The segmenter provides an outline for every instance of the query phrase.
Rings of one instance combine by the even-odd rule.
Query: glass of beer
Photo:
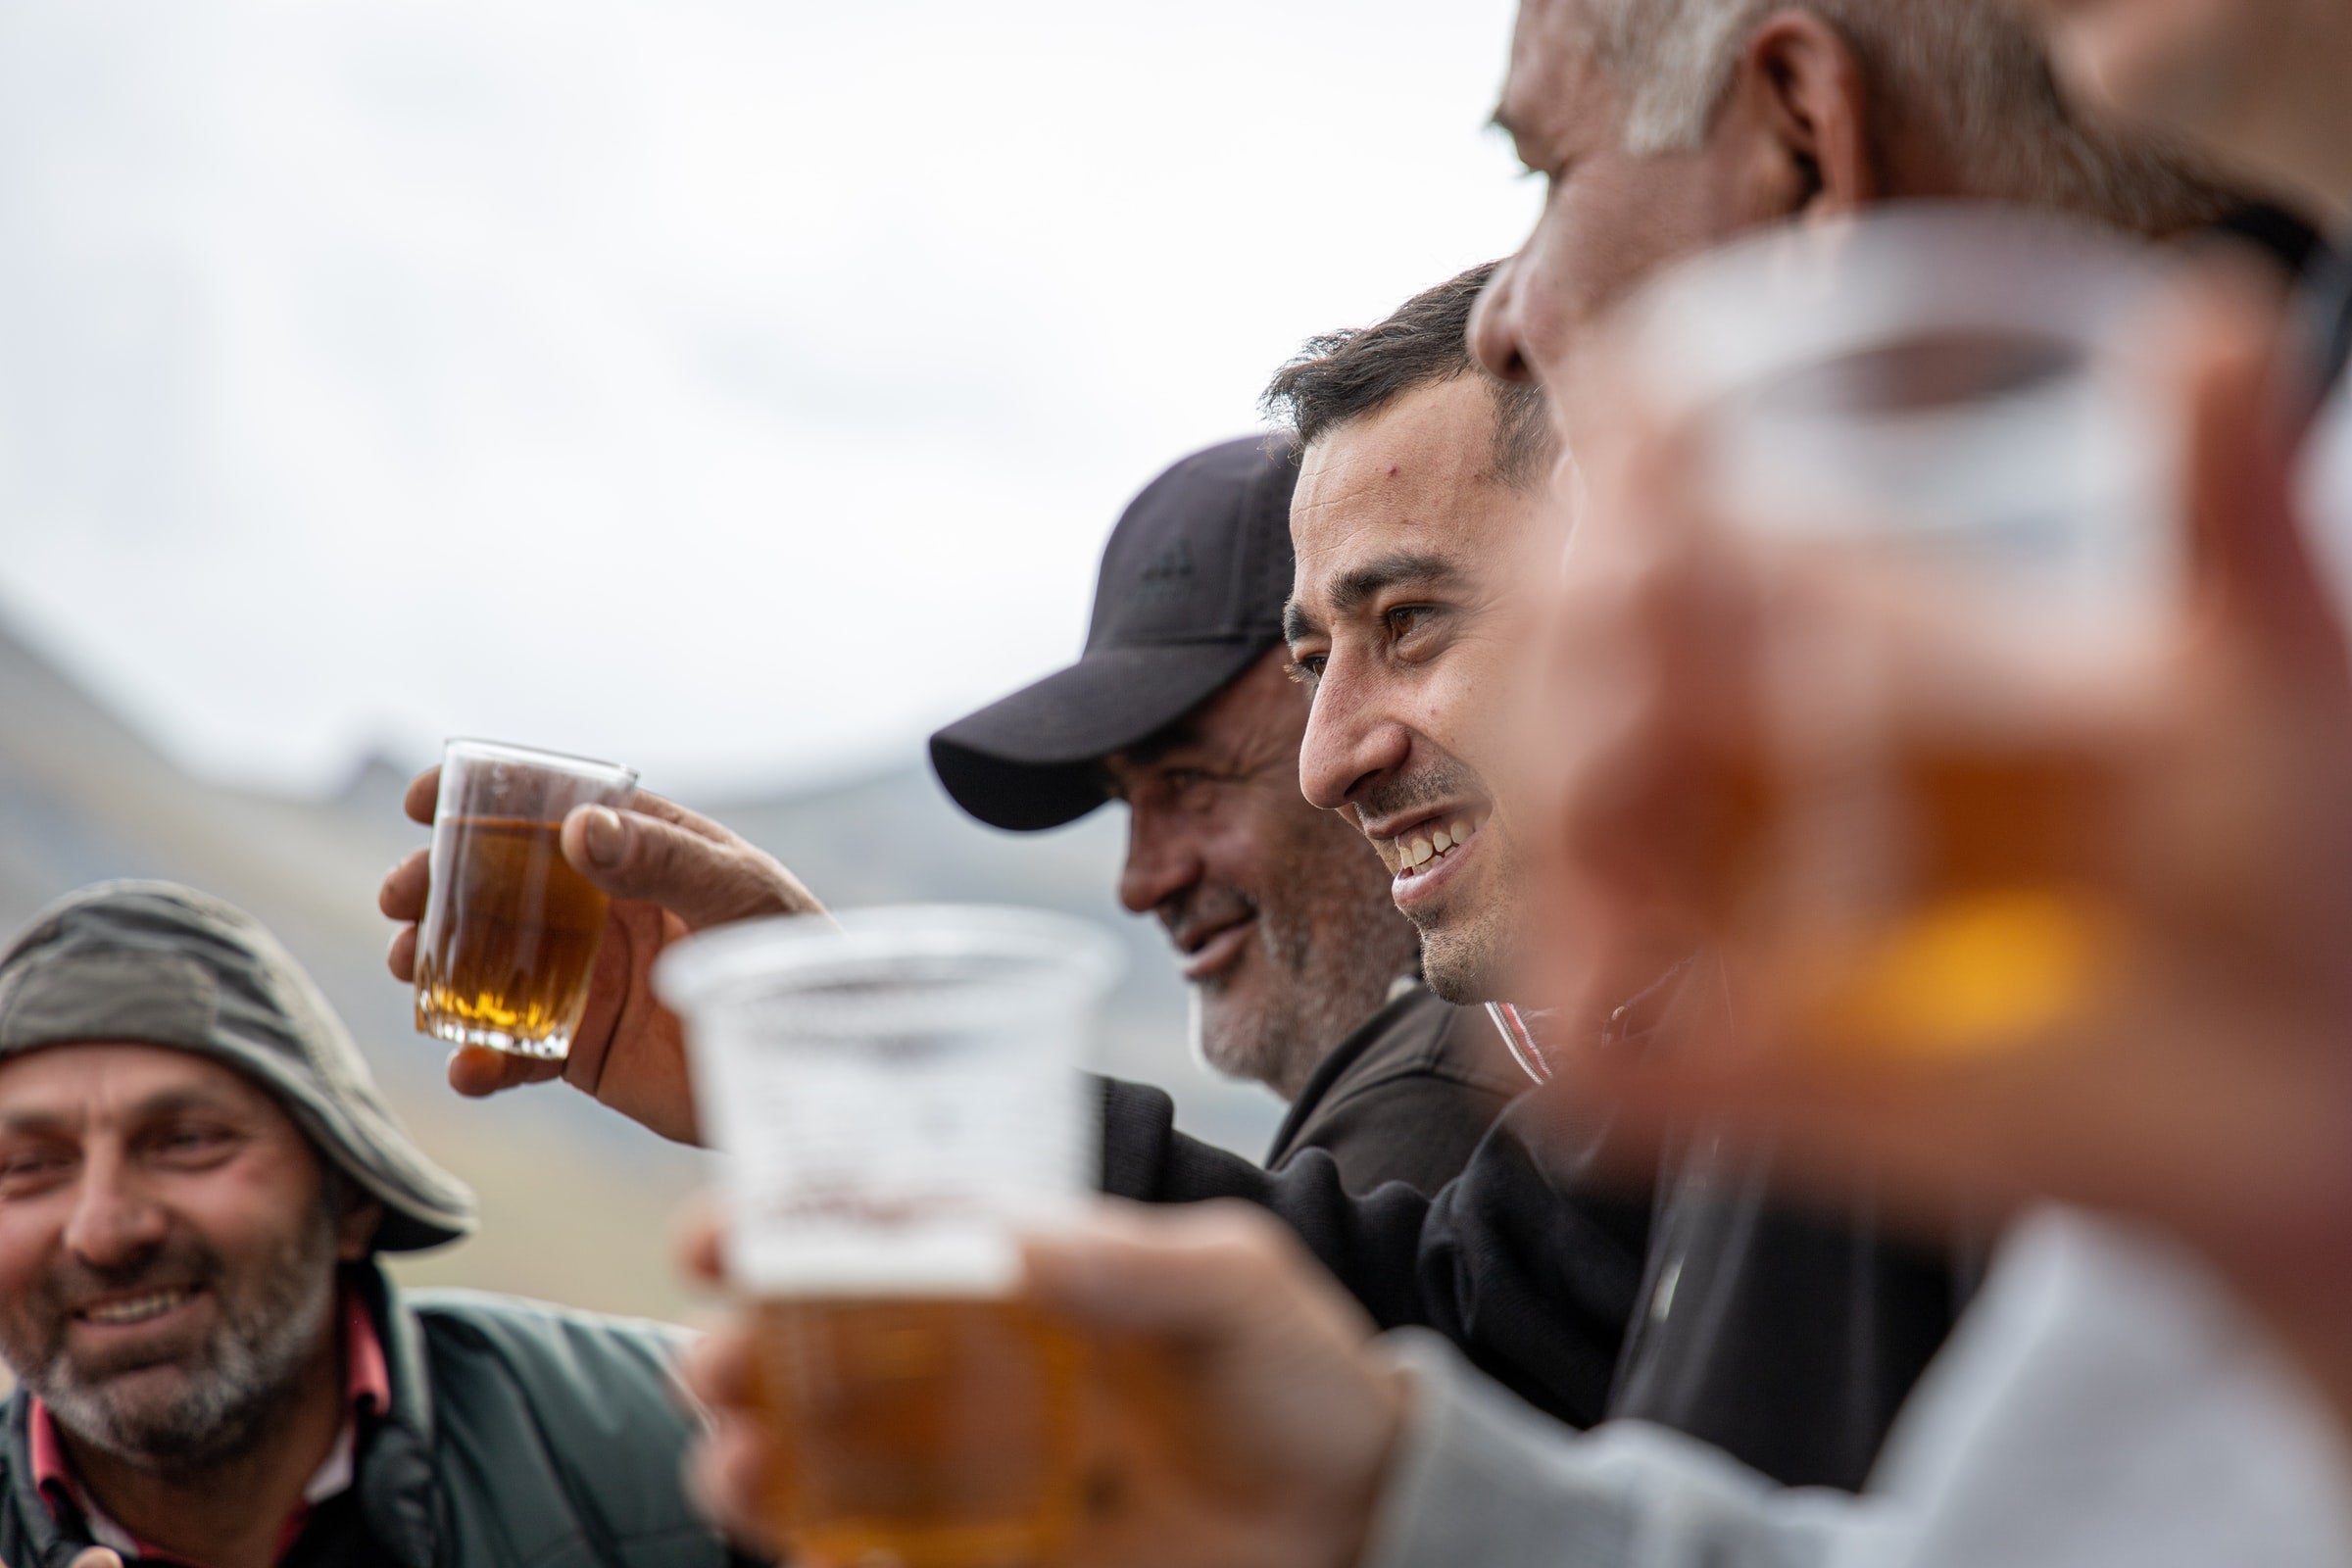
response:
[[[1758,635],[1747,709],[1760,716],[1754,754],[1720,761],[1704,896],[1740,965],[1740,1004],[1776,1038],[1834,1052],[1959,1058],[2045,1040],[2114,998],[2130,944],[2114,900],[2131,837],[2132,712],[2145,712],[2180,622],[2185,557],[2176,481],[2166,463],[2178,446],[2147,331],[2168,274],[2148,251],[2103,232],[1983,207],[1921,207],[1795,228],[1704,257],[1667,276],[1628,317],[1639,395],[1687,435],[1687,475],[1719,524],[1726,571],[1749,574]]]
[[[988,908],[907,908],[850,915],[839,929],[820,917],[787,917],[721,928],[679,943],[656,967],[656,991],[686,1022],[703,1129],[726,1159],[727,1271],[757,1318],[756,1384],[778,1456],[765,1490],[771,1526],[799,1562],[860,1568],[1013,1568],[1050,1562],[1078,1517],[1088,1346],[1076,1332],[1019,1297],[1017,1233],[1067,1214],[1092,1189],[1100,1152],[1092,1100],[1077,1069],[1091,1022],[1118,969],[1115,947],[1094,926],[1053,915]]]
[[[614,764],[493,743],[459,739],[448,744],[443,760],[431,849],[427,907],[419,928],[416,965],[416,1030],[448,1042],[550,1059],[566,1057],[585,1004],[608,911],[608,899],[564,858],[558,837],[568,811],[585,804],[626,808],[635,797],[636,773]]]

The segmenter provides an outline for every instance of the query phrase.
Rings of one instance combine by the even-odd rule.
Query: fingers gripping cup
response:
[[[566,1057],[583,1010],[608,913],[608,899],[564,858],[558,838],[567,812],[582,804],[626,808],[634,798],[636,774],[616,765],[484,742],[453,741],[443,761],[431,851],[427,907],[418,932],[416,971],[416,1014],[417,1031],[453,1043],[552,1059]]]
[[[842,929],[808,916],[744,923],[681,942],[656,968],[656,990],[686,1021],[703,1128],[726,1158],[727,1273],[758,1313],[757,1388],[778,1457],[766,1491],[771,1526],[802,1561],[876,1568],[1005,1568],[1048,1561],[1077,1514],[1084,1345],[1075,1332],[1017,1298],[1019,1230],[1068,1212],[1091,1190],[1098,1153],[1092,1101],[1077,1070],[1087,1031],[1118,968],[1114,947],[1093,927],[1060,917],[998,909],[907,908],[850,916]]]

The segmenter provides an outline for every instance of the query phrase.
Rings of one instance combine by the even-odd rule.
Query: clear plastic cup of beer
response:
[[[769,1523],[799,1562],[864,1568],[1012,1568],[1049,1562],[1078,1521],[1085,1457],[1082,1412],[1092,1352],[1082,1335],[1019,1297],[1018,1234],[1067,1217],[1092,1190],[1100,1157],[1095,1106],[1078,1069],[1094,1019],[1120,967],[1115,947],[1097,927],[1059,916],[1008,909],[930,907],[756,921],[697,935],[666,954],[655,971],[658,995],[685,1020],[704,1136],[725,1158],[726,1274],[757,1319],[756,1389],[777,1454],[764,1491]]]
[[[432,840],[427,906],[418,930],[415,996],[417,1032],[456,1044],[549,1059],[565,1058],[582,1015],[607,919],[609,900],[564,858],[558,839],[567,812],[585,804],[626,808],[634,800],[637,775],[616,764],[485,741],[452,740],[444,752]]]
[[[1727,572],[1749,572],[1757,657],[1746,676],[1760,739],[1751,755],[1721,758],[1703,901],[1739,970],[1739,1004],[1777,1037],[1831,1053],[1958,1058],[2048,1039],[2114,1000],[2131,946],[2114,895],[2131,854],[2134,713],[2146,714],[2180,623],[2186,556],[2177,473],[2178,426],[2150,331],[2172,271],[2147,248],[2101,230],[1983,205],[1897,207],[1748,240],[1676,270],[1635,302],[1618,324],[1631,392],[1680,433],[1685,477],[1715,526]]]

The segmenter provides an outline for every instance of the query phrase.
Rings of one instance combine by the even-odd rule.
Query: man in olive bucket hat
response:
[[[676,1333],[494,1296],[398,1292],[374,1254],[445,1246],[474,1228],[472,1195],[417,1149],[385,1106],[350,1035],[290,955],[252,918],[216,899],[163,882],[114,882],[74,893],[42,911],[0,956],[0,1355],[20,1380],[0,1427],[0,1561],[21,1568],[143,1559],[206,1568],[322,1564],[724,1564],[730,1557],[683,1496],[679,1462],[693,1419],[673,1390]]]

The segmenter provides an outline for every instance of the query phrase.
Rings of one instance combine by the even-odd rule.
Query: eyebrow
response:
[[[1334,616],[1344,619],[1355,614],[1385,592],[1405,585],[1429,589],[1458,588],[1466,579],[1460,569],[1447,559],[1431,553],[1406,551],[1377,559],[1341,574],[1328,593]],[[1286,635],[1292,642],[1323,630],[1295,595],[1283,612]]]
[[[192,1110],[202,1110],[233,1116],[237,1105],[216,1093],[200,1088],[182,1088],[162,1091],[135,1104],[126,1119],[134,1125]],[[0,1136],[38,1136],[69,1130],[79,1124],[64,1112],[52,1109],[31,1109],[0,1112]]]

